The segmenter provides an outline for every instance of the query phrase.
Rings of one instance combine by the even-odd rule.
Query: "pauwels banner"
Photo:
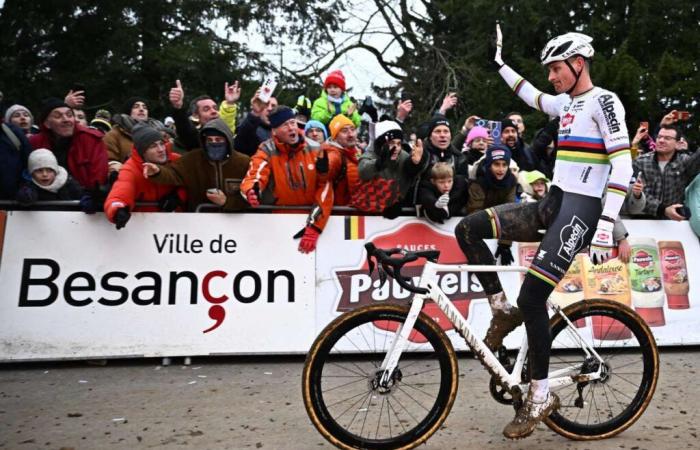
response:
[[[229,353],[282,353],[303,351],[314,336],[314,254],[304,255],[297,251],[298,242],[291,237],[304,223],[304,215],[169,214],[161,213],[134,214],[126,228],[118,231],[100,214],[92,216],[71,212],[8,212],[0,270],[1,297],[0,302],[0,360],[52,359],[98,357],[201,355]]]

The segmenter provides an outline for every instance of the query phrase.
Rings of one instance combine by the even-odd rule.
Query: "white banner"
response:
[[[370,303],[408,301],[409,294],[392,281],[379,288],[378,279],[368,277],[364,243],[369,240],[381,247],[401,247],[411,250],[440,249],[440,263],[461,263],[465,260],[452,234],[458,218],[440,226],[412,218],[385,219],[378,217],[332,217],[320,238],[316,254],[302,255],[291,236],[302,227],[306,216],[295,214],[187,214],[135,213],[125,229],[117,231],[101,214],[91,216],[74,212],[7,212],[0,266],[0,361],[145,356],[189,356],[223,354],[305,353],[321,329],[342,312]],[[647,318],[660,345],[700,344],[700,267],[688,262],[700,258],[700,245],[688,224],[665,221],[625,221],[633,240],[632,261],[626,265],[615,261],[594,271],[581,255],[552,298],[562,305],[586,297],[612,298],[630,305]],[[440,285],[480,337],[485,334],[491,315],[481,286],[473,274],[440,273]],[[467,348],[435,305],[427,304],[425,310],[448,331],[457,349]],[[513,273],[499,276],[510,301],[516,303],[521,275]],[[513,245],[516,262],[526,264],[533,247]],[[522,328],[505,339],[506,346],[517,347],[522,338]],[[421,264],[406,266],[404,274],[419,277]]]

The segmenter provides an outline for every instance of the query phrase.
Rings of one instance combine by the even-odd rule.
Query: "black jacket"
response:
[[[442,195],[431,181],[427,180],[422,180],[419,189],[419,203],[425,216],[431,220],[438,223],[442,223],[451,217],[464,215],[466,211],[465,208],[468,198],[468,184],[466,178],[459,176],[453,178],[454,182],[449,194],[450,198],[448,205],[448,210],[436,207],[434,202]]]

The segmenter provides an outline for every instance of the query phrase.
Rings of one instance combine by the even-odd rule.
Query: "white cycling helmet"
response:
[[[572,56],[579,55],[587,59],[593,58],[594,50],[591,44],[593,38],[582,33],[570,32],[556,37],[552,39],[546,44],[541,53],[541,63],[546,66],[550,63],[557,61],[565,61]]]

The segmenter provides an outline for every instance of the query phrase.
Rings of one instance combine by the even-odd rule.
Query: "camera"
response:
[[[683,206],[676,207],[676,212],[680,215],[687,219],[691,219],[691,212],[690,208],[685,205],[681,205]]]

